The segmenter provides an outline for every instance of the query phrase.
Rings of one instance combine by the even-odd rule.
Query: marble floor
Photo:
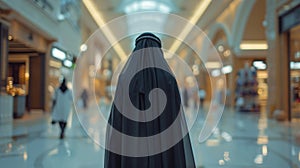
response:
[[[267,119],[266,112],[254,113],[237,112],[232,109],[225,109],[217,129],[213,133],[205,142],[199,143],[198,138],[204,118],[202,114],[198,115],[197,119],[190,132],[193,148],[195,158],[198,168],[212,168],[219,167],[242,168],[295,168],[300,167],[300,145],[296,143],[294,136],[299,133],[300,124],[297,122],[278,122],[271,119]],[[66,133],[66,137],[63,141],[58,139],[59,130],[58,126],[50,124],[50,116],[34,110],[31,114],[27,114],[23,119],[17,119],[10,123],[6,122],[0,124],[0,168],[55,168],[59,167],[66,168],[90,168],[103,167],[104,149],[95,143],[82,127],[75,113],[71,115]],[[96,118],[88,113],[83,113],[86,121],[93,123],[98,122]],[[101,138],[104,135],[97,135]]]

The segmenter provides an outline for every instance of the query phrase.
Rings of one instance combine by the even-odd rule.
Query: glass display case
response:
[[[19,118],[23,116],[25,112],[26,108],[26,94],[25,88],[26,86],[22,84],[13,84],[13,79],[12,77],[8,77],[7,82],[6,90],[9,95],[13,96],[13,117],[15,118]]]

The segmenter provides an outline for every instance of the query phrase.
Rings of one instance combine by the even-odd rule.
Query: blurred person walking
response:
[[[83,108],[86,109],[87,109],[88,105],[88,100],[89,98],[87,89],[83,89],[81,96],[82,101],[83,105]]]
[[[206,93],[204,89],[199,89],[198,94],[200,102],[200,107],[203,108],[204,106],[204,102],[206,95]]]
[[[60,139],[63,139],[65,135],[64,136],[66,126],[67,124],[67,120],[69,116],[71,110],[72,104],[72,93],[70,89],[69,90],[66,84],[66,79],[64,78],[60,86],[55,91],[53,97],[53,103],[52,120],[52,124],[54,124],[57,122],[58,122],[61,130],[60,135]]]

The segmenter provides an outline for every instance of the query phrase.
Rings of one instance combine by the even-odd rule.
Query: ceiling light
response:
[[[219,45],[218,47],[218,51],[221,52],[225,51],[224,50],[224,46],[223,45]]]
[[[167,5],[165,3],[161,3],[161,2],[146,0],[148,1],[135,1],[126,5],[124,9],[125,13],[129,14],[130,13],[146,11],[159,11],[163,13],[169,13],[171,10],[171,8]]]
[[[263,70],[265,70],[267,67],[266,63],[265,63],[262,61],[255,61],[254,60],[253,65],[256,69]]]
[[[233,69],[231,65],[227,65],[222,68],[222,72],[223,74],[227,74],[231,73]]]
[[[243,41],[240,45],[240,49],[243,50],[267,50],[268,48],[268,43],[267,45],[266,41]]]
[[[68,60],[64,60],[63,64],[65,64],[63,65],[69,68],[72,67],[73,64],[72,61]]]
[[[9,41],[12,41],[13,40],[13,36],[11,35],[9,35],[8,38]]]
[[[58,14],[57,17],[58,21],[62,21],[66,18],[65,15],[61,14]]]
[[[298,52],[295,52],[295,58],[298,58],[296,59],[300,58],[300,51],[296,51]]]
[[[218,69],[213,70],[211,71],[211,75],[214,77],[220,76],[221,75],[221,71]]]
[[[53,47],[51,52],[53,57],[58,58],[56,59],[62,60],[66,59],[66,53],[63,51],[55,47]]]
[[[290,62],[290,68],[293,69],[300,69],[300,62]]]
[[[228,49],[226,50],[225,51],[223,54],[226,58],[227,57],[231,55],[231,51]]]
[[[86,44],[82,44],[80,47],[80,51],[83,52],[87,50],[87,45]]]
[[[131,13],[135,11],[138,11],[139,7],[139,4],[136,2],[132,3],[132,4],[125,7],[125,13]]]
[[[160,4],[158,8],[159,10],[160,11],[164,13],[170,13],[171,11],[171,9],[167,6],[163,4]]]
[[[157,3],[154,1],[140,1],[140,9],[143,10],[155,10],[157,7]]]

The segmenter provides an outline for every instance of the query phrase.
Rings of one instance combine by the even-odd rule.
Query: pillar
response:
[[[274,110],[278,109],[283,110],[287,119],[289,112],[289,103],[288,94],[289,90],[288,81],[290,80],[288,76],[288,67],[289,63],[288,62],[288,58],[286,50],[287,45],[286,34],[279,35],[278,27],[277,5],[277,1],[271,0],[267,0],[266,11],[266,23],[267,21],[266,30],[266,35],[269,49],[267,54],[268,78],[268,94],[267,111],[270,118],[273,114]]]
[[[6,86],[6,83],[8,71],[8,26],[5,24],[0,22],[0,41],[1,39],[0,46],[0,80],[0,88],[2,88]]]

